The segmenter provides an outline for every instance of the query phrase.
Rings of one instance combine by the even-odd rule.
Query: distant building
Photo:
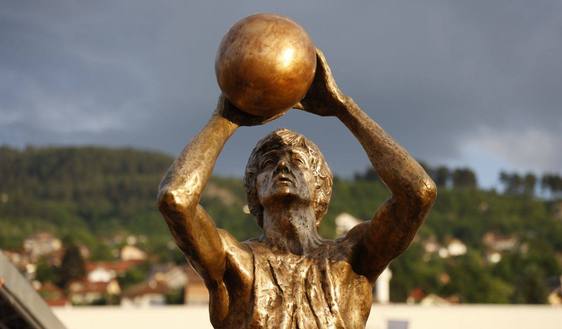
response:
[[[451,304],[451,301],[447,299],[431,293],[427,294],[420,288],[415,288],[410,292],[406,302],[408,304],[419,304],[424,306],[441,305],[446,305]],[[456,300],[456,296],[451,299]]]
[[[105,304],[112,300],[117,298],[121,293],[120,286],[116,280],[112,280],[108,282],[92,282],[85,280],[80,281],[75,281],[69,284],[68,293],[68,298],[73,305]]]
[[[383,304],[388,304],[390,301],[390,285],[389,283],[392,277],[392,272],[388,267],[378,276],[375,286],[375,299],[378,303]]]
[[[513,236],[505,236],[497,234],[491,232],[487,232],[482,239],[483,244],[488,248],[493,251],[500,252],[512,251],[516,247],[518,243],[518,239]]]
[[[415,304],[420,303],[422,299],[426,297],[426,295],[424,291],[420,288],[415,288],[409,292],[406,302],[408,304]]]
[[[178,289],[183,287],[187,284],[188,276],[185,268],[172,264],[166,264],[164,265],[158,265],[153,267],[149,276],[149,281],[153,280],[156,281],[163,282],[172,289]]]
[[[55,237],[51,234],[46,232],[41,232],[43,233],[38,233],[24,240],[23,245],[25,252],[30,256],[31,260],[35,262],[42,256],[48,255],[58,251],[62,251],[62,244],[61,240]]]
[[[152,280],[144,282],[127,289],[123,294],[121,301],[121,306],[126,307],[138,307],[161,306],[166,304],[166,294],[171,290],[165,283]]]
[[[447,250],[449,255],[454,257],[456,256],[460,256],[466,254],[467,250],[467,246],[461,241],[458,239],[452,239],[448,244],[447,246]]]
[[[85,264],[87,276],[87,280],[91,282],[108,282],[114,279],[119,275],[125,272],[129,269],[141,263],[141,261],[131,260],[127,261],[105,262],[88,262]]]
[[[494,251],[486,254],[486,260],[490,263],[495,264],[500,262],[502,258],[501,254],[499,252],[495,251]]]
[[[358,219],[347,213],[341,213],[335,218],[336,230],[336,234],[339,236],[345,234],[355,226],[361,223],[362,221]]]
[[[50,307],[57,306],[66,306],[70,304],[66,297],[63,290],[59,288],[52,283],[48,282],[44,284],[40,284],[40,287],[36,290],[39,294],[46,302]]]
[[[123,261],[142,261],[146,260],[147,256],[146,253],[135,246],[131,245],[127,245],[123,247],[122,247],[120,251],[120,259]]]
[[[461,240],[454,238],[450,240],[449,241],[444,247],[442,246],[438,248],[437,253],[441,258],[445,258],[452,257],[461,256],[467,253],[467,247]],[[435,244],[435,248],[439,245]],[[426,245],[427,247],[427,242]]]
[[[439,243],[432,239],[432,240],[425,241],[423,244],[423,249],[424,247],[425,252],[433,254],[434,253],[438,252],[441,247]]]
[[[424,306],[435,305],[447,305],[451,304],[448,300],[437,295],[433,294],[430,294],[426,296],[420,301],[420,305]]]
[[[87,276],[87,280],[90,282],[108,282],[116,278],[116,274],[114,270],[108,269],[104,267],[96,267],[89,271],[88,270]]]

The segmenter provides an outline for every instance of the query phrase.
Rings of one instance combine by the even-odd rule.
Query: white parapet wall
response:
[[[390,305],[374,305],[367,325],[367,329],[528,329],[532,328],[551,329],[562,329],[562,307],[522,305],[524,306],[470,305],[448,306],[415,306],[399,304]],[[53,308],[54,312],[69,329],[119,329],[123,328],[148,329],[158,328],[175,329],[213,329],[209,322],[208,308],[205,304],[198,306],[174,306],[143,308],[102,307],[81,307]]]

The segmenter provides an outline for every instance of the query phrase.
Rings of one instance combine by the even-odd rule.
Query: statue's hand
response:
[[[252,115],[244,112],[239,109],[234,105],[222,94],[221,95],[218,100],[217,109],[215,114],[223,117],[239,126],[252,126],[264,124],[277,118],[283,115],[284,113],[279,114],[271,117],[261,117]]]
[[[346,97],[336,84],[331,72],[330,68],[324,55],[320,49],[316,49],[317,59],[317,64],[315,76],[312,84],[303,100],[294,107],[295,108],[322,116],[334,116],[345,108],[345,101]]]

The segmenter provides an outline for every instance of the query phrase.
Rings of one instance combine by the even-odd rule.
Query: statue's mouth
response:
[[[289,176],[288,176],[284,174],[280,174],[275,177],[276,182],[280,183],[289,184],[294,184],[293,178],[292,180]]]

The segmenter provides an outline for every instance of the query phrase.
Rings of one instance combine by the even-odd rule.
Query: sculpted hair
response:
[[[332,187],[332,174],[328,165],[317,145],[302,135],[287,129],[278,129],[261,139],[256,145],[252,151],[245,170],[244,184],[246,189],[248,205],[250,212],[257,218],[260,228],[263,224],[263,208],[258,199],[256,187],[256,178],[259,171],[259,160],[263,154],[271,150],[278,149],[285,147],[299,147],[306,151],[308,155],[308,161],[315,178],[315,193],[313,203],[313,207],[315,211],[317,227],[325,214],[331,197]]]

